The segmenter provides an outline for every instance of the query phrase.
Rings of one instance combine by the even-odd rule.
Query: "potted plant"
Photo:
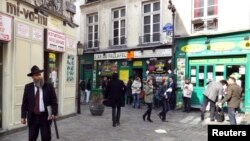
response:
[[[89,104],[89,108],[92,115],[99,116],[101,116],[103,114],[105,106],[104,108],[104,106],[102,102],[103,100],[102,93],[100,89],[93,89],[92,92],[91,96],[91,100]]]

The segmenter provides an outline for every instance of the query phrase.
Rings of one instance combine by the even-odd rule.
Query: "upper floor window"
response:
[[[143,5],[143,12],[142,10],[143,16],[142,14],[143,19],[142,21],[143,25],[142,29],[143,31],[143,35],[140,40],[143,43],[159,42],[160,40],[160,2],[156,1],[157,2],[145,3]]]
[[[218,27],[218,16],[217,18],[218,12],[218,0],[193,0],[193,30],[194,32],[208,30],[216,30]]]
[[[126,13],[125,8],[121,8],[117,9],[114,9],[112,12],[112,45],[125,45],[126,43]]]
[[[87,47],[90,48],[98,47],[98,14],[91,14],[93,15],[88,15],[87,17],[87,21],[88,37],[88,43]]]

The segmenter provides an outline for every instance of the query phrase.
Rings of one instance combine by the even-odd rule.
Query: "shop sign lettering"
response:
[[[65,35],[61,33],[46,29],[45,30],[45,34],[47,34],[46,43],[47,41],[46,48],[46,49],[60,52],[64,52],[65,50]]]
[[[20,17],[23,16],[24,18],[29,20],[33,22],[38,22],[36,23],[41,24],[47,26],[47,17],[34,12],[34,11],[29,10],[25,8],[21,8],[19,2],[16,3],[18,4],[12,4],[14,3],[7,2],[6,4],[7,8],[5,9],[7,9],[7,13],[11,14],[12,15]]]

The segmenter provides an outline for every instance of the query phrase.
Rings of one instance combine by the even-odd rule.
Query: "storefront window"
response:
[[[196,86],[196,66],[191,66],[190,72],[191,70],[190,74],[192,75],[190,75],[191,83],[194,85],[192,86]]]
[[[45,52],[45,71],[44,76],[46,81],[52,83],[54,87],[57,87],[58,83],[58,65],[59,63],[58,54],[49,52]]]
[[[198,77],[199,81],[199,87],[204,87],[204,66],[199,66],[199,79]]]

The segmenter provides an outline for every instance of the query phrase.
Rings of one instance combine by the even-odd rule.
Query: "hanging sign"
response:
[[[6,16],[6,15],[0,13],[0,40],[9,41],[11,41],[12,33],[11,35],[12,31],[12,18],[10,16]]]
[[[65,35],[61,33],[47,29],[45,29],[46,41],[45,45],[46,47],[45,46],[46,49],[60,52],[64,52],[65,50]]]

